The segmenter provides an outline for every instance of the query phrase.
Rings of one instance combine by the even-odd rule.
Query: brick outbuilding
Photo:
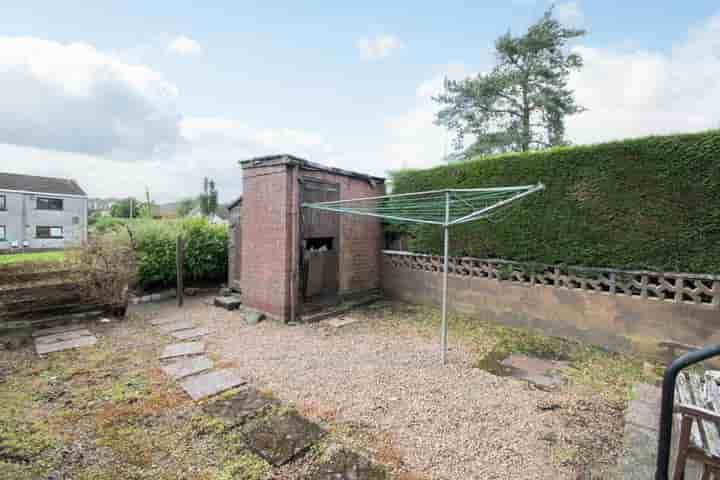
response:
[[[380,285],[381,251],[383,244],[383,232],[380,220],[300,208],[303,203],[352,199],[385,194],[385,179],[325,166],[290,155],[274,155],[243,161],[243,194],[239,241],[239,278],[235,283],[241,288],[243,304],[264,312],[272,317],[286,321],[297,318],[316,306],[336,302],[341,298],[378,289]]]

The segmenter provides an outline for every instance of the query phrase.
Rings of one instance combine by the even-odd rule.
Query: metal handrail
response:
[[[672,431],[672,422],[675,385],[677,377],[680,371],[692,365],[716,356],[720,356],[720,344],[703,347],[698,350],[689,352],[677,358],[666,369],[663,376],[661,409],[659,423],[659,432],[655,480],[668,480],[670,454]]]

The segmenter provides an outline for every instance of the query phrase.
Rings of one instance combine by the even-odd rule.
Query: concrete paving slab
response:
[[[86,329],[79,330],[75,330],[71,331],[52,334],[35,338],[35,344],[48,344],[57,342],[70,340],[81,337],[86,336],[93,336],[92,332]]]
[[[628,423],[625,426],[624,437],[625,453],[621,462],[621,468],[624,480],[646,480],[654,478],[655,474],[655,467],[657,444],[657,432]]]
[[[182,330],[171,333],[173,337],[179,340],[189,340],[189,339],[207,335],[210,331],[206,328],[202,327],[200,328],[195,328]]]
[[[201,354],[205,352],[205,346],[204,342],[187,342],[185,343],[175,344],[165,347],[159,358],[161,359],[166,359],[183,356],[196,355]]]
[[[166,317],[161,317],[155,318],[150,320],[149,323],[154,326],[159,326],[164,325],[175,322],[186,320],[186,318],[181,314],[177,315]]]
[[[285,412],[258,418],[251,421],[243,428],[243,437],[250,448],[274,466],[279,466],[287,463],[308,449],[323,437],[324,431],[316,424],[309,421],[294,411]]]
[[[350,317],[336,318],[328,319],[327,323],[331,326],[337,328],[341,328],[358,322],[361,320],[354,318]]]
[[[373,463],[365,457],[358,454],[339,445],[330,445],[325,451],[323,455],[323,459],[314,472],[307,477],[308,480],[385,480],[391,478],[385,469]]]
[[[237,372],[231,369],[222,369],[186,378],[180,382],[180,385],[193,400],[197,400],[218,394],[226,390],[242,385],[246,383]]]
[[[236,295],[231,295],[227,296],[221,296],[215,297],[214,301],[214,305],[223,308],[227,310],[234,310],[240,307],[242,303],[241,298]]]
[[[249,387],[228,398],[221,398],[208,404],[203,407],[204,412],[220,420],[228,427],[233,427],[244,423],[250,418],[259,414],[269,407],[279,404],[276,400],[269,396],[263,394],[251,387]]]
[[[46,344],[40,343],[35,344],[36,351],[38,355],[42,355],[54,352],[77,348],[87,346],[93,345],[97,342],[97,338],[93,336],[83,336],[69,340]]]
[[[177,331],[182,330],[194,328],[195,326],[191,320],[179,320],[162,325],[158,327],[160,331],[166,334]]]
[[[161,367],[162,371],[171,378],[178,380],[213,368],[214,364],[208,357],[204,356],[197,356],[199,357],[182,358],[173,363]]]
[[[36,330],[32,332],[32,337],[37,337],[50,335],[58,333],[62,333],[79,330],[85,329],[87,325],[81,324],[72,324],[68,325],[63,325],[55,327],[49,328],[45,328]]]
[[[550,389],[555,389],[560,387],[564,382],[561,370],[569,365],[567,362],[543,359],[513,354],[508,357],[499,364],[509,369],[509,376],[527,381],[532,384],[541,388]]]

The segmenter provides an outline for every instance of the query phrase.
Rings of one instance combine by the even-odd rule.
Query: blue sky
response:
[[[446,145],[446,134],[431,124],[435,107],[430,99],[445,75],[458,78],[492,67],[494,40],[510,28],[516,34],[541,15],[548,4],[545,0],[517,0],[490,2],[362,2],[350,7],[328,2],[211,2],[83,2],[4,2],[0,54],[0,156],[17,161],[4,163],[0,170],[75,177],[94,195],[140,195],[147,185],[158,202],[197,193],[204,175],[217,176],[224,200],[240,194],[242,176],[236,161],[251,155],[288,151],[328,164],[380,174],[391,168],[437,165]],[[590,111],[569,121],[569,136],[576,144],[647,134],[694,130],[720,126],[720,119],[711,105],[720,105],[720,6],[715,2],[588,1],[557,1],[556,15],[567,23],[588,29],[588,35],[572,46],[586,58],[586,69],[571,80],[579,99]]]

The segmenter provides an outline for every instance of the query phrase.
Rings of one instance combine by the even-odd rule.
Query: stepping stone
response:
[[[236,371],[229,369],[221,369],[190,377],[180,382],[180,385],[193,400],[197,400],[217,394],[229,389],[245,384],[247,382],[242,379]]]
[[[269,416],[256,418],[243,428],[243,436],[250,449],[270,463],[275,466],[280,466],[285,464],[308,449],[323,437],[324,432],[318,425],[307,420],[294,411],[287,411]]]
[[[356,323],[361,320],[349,317],[342,318],[332,318],[326,322],[332,327],[339,328]]]
[[[81,347],[93,345],[97,342],[97,338],[93,336],[82,336],[70,340],[62,341],[46,344],[40,343],[36,343],[35,347],[38,354],[39,355]]]
[[[166,359],[183,356],[194,355],[205,353],[205,346],[203,342],[188,342],[184,343],[170,345],[165,348],[159,358],[161,359]]]
[[[181,315],[177,316],[167,317],[161,317],[152,319],[149,323],[154,326],[159,326],[171,323],[181,321],[186,319]]]
[[[238,308],[242,303],[240,297],[235,295],[231,295],[229,296],[220,296],[214,298],[214,305],[223,308],[227,310],[234,310]]]
[[[318,465],[316,470],[307,477],[308,480],[387,480],[389,476],[386,470],[360,455],[339,445],[330,445],[323,455],[324,460]]]
[[[175,338],[179,340],[187,340],[193,338],[207,335],[210,331],[206,328],[193,328],[191,329],[182,330],[171,333],[171,335]]]
[[[92,332],[86,329],[57,333],[45,336],[35,338],[35,344],[48,344],[57,342],[70,340],[81,337],[86,336],[93,336]]]
[[[549,390],[553,390],[559,388],[565,382],[561,373],[562,369],[568,366],[568,362],[541,359],[522,355],[512,354],[500,363],[500,365],[509,369],[509,376],[526,381],[542,389]]]
[[[180,359],[175,362],[161,367],[163,372],[170,377],[176,380],[211,369],[214,365],[212,361],[206,356],[199,356],[201,357],[186,358]]]
[[[176,331],[194,328],[195,326],[191,320],[177,320],[177,321],[165,324],[160,326],[159,329],[162,332],[167,334]]]
[[[233,427],[244,423],[250,418],[258,414],[270,406],[276,405],[279,403],[271,397],[262,394],[251,386],[228,398],[222,398],[208,404],[203,407],[204,412],[214,417],[219,419],[229,427]]]
[[[86,328],[86,326],[82,324],[71,324],[69,325],[63,325],[55,327],[49,328],[45,328],[36,330],[32,332],[32,337],[37,337],[55,334],[60,333],[64,333],[72,331],[81,330]]]

